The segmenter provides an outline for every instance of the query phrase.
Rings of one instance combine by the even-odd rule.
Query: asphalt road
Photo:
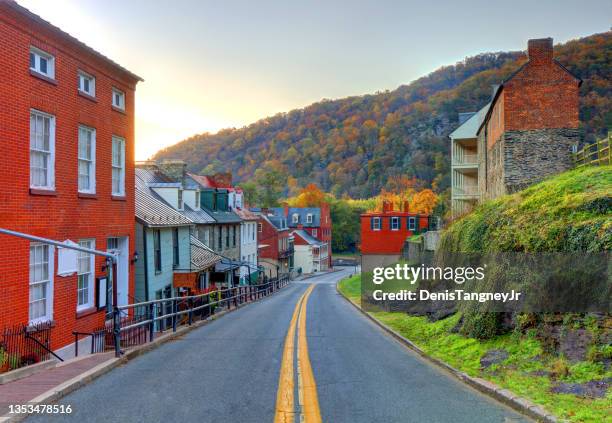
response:
[[[316,285],[308,300],[306,318],[308,352],[316,385],[321,418],[325,422],[416,422],[420,423],[439,422],[516,422],[528,420],[506,407],[482,395],[426,362],[385,333],[363,316],[336,293],[334,283],[348,272],[342,271],[294,283],[273,296],[229,314],[137,358],[110,372],[62,399],[60,403],[72,405],[73,414],[58,416],[33,416],[27,421],[38,422],[274,422],[281,363],[285,339],[296,304],[311,283]]]

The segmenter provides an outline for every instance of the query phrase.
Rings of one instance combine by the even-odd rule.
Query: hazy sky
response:
[[[551,36],[558,42],[608,30],[612,21],[612,0],[516,0],[511,2],[477,1],[396,1],[330,0],[326,1],[256,0],[184,0],[162,1],[148,0],[17,0],[21,4],[144,78],[145,82],[138,85],[136,95],[136,159],[145,159],[161,148],[196,133],[246,125],[262,117],[304,106],[324,98],[336,98],[396,88],[436,69],[480,52],[525,49],[528,38]]]

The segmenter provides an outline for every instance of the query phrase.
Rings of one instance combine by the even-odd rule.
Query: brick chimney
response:
[[[383,200],[383,208],[382,212],[385,213],[387,213],[393,211],[393,204],[391,201]]]
[[[289,211],[289,207],[288,203],[284,202],[282,204],[283,210],[283,214],[285,218],[288,218]]]
[[[182,160],[163,160],[158,166],[161,172],[173,180],[177,182],[183,182],[185,177],[186,171],[186,163]]]
[[[538,64],[542,64],[552,62],[553,56],[553,39],[549,37],[550,38],[536,39],[532,39],[528,40],[528,53],[529,61]]]
[[[405,212],[409,212],[409,202],[408,200],[404,200],[403,203],[403,210],[401,211]]]
[[[213,180],[216,186],[220,188],[228,188],[232,187],[232,173],[230,172],[219,172],[209,177],[213,179]]]

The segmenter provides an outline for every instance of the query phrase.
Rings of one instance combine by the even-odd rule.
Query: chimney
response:
[[[385,200],[383,200],[383,208],[382,212],[385,213],[393,211],[393,203],[389,201]]]
[[[538,64],[542,64],[552,62],[553,56],[553,39],[549,37],[550,38],[536,39],[532,39],[528,40],[528,56],[530,62]]]
[[[183,182],[185,177],[186,171],[186,163],[182,160],[163,160],[158,166],[161,172],[173,180],[177,182]]]
[[[284,202],[285,203],[282,203],[283,210],[283,214],[285,218],[288,218],[289,211],[289,207],[288,203]]]
[[[403,212],[409,212],[409,202],[408,200],[404,200],[403,203]]]
[[[211,176],[216,186],[220,188],[228,188],[232,187],[232,173],[230,172],[218,172]]]

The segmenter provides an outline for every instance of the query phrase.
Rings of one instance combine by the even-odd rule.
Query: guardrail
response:
[[[612,164],[612,150],[610,146],[612,137],[612,133],[609,132],[607,138],[599,140],[592,144],[586,146],[582,149],[573,154],[574,163],[577,168],[593,165],[601,165]]]
[[[458,187],[452,187],[452,193],[456,196],[477,196],[478,194],[478,186],[476,185],[464,185],[466,186]]]
[[[467,165],[478,164],[478,155],[476,154],[465,154],[462,156],[454,156],[453,159],[453,164],[458,165]]]
[[[155,333],[161,333],[171,328],[174,333],[180,325],[192,325],[196,319],[204,320],[215,313],[219,309],[230,309],[272,294],[287,285],[290,280],[289,275],[284,275],[261,284],[241,286],[214,291],[202,294],[153,300],[117,307],[118,316],[114,316],[113,321],[104,328],[106,346],[114,346],[116,355],[120,356],[122,348],[138,345],[155,340]],[[75,334],[75,340],[81,335],[92,335],[92,351],[94,351],[94,336],[101,331],[85,334]]]

